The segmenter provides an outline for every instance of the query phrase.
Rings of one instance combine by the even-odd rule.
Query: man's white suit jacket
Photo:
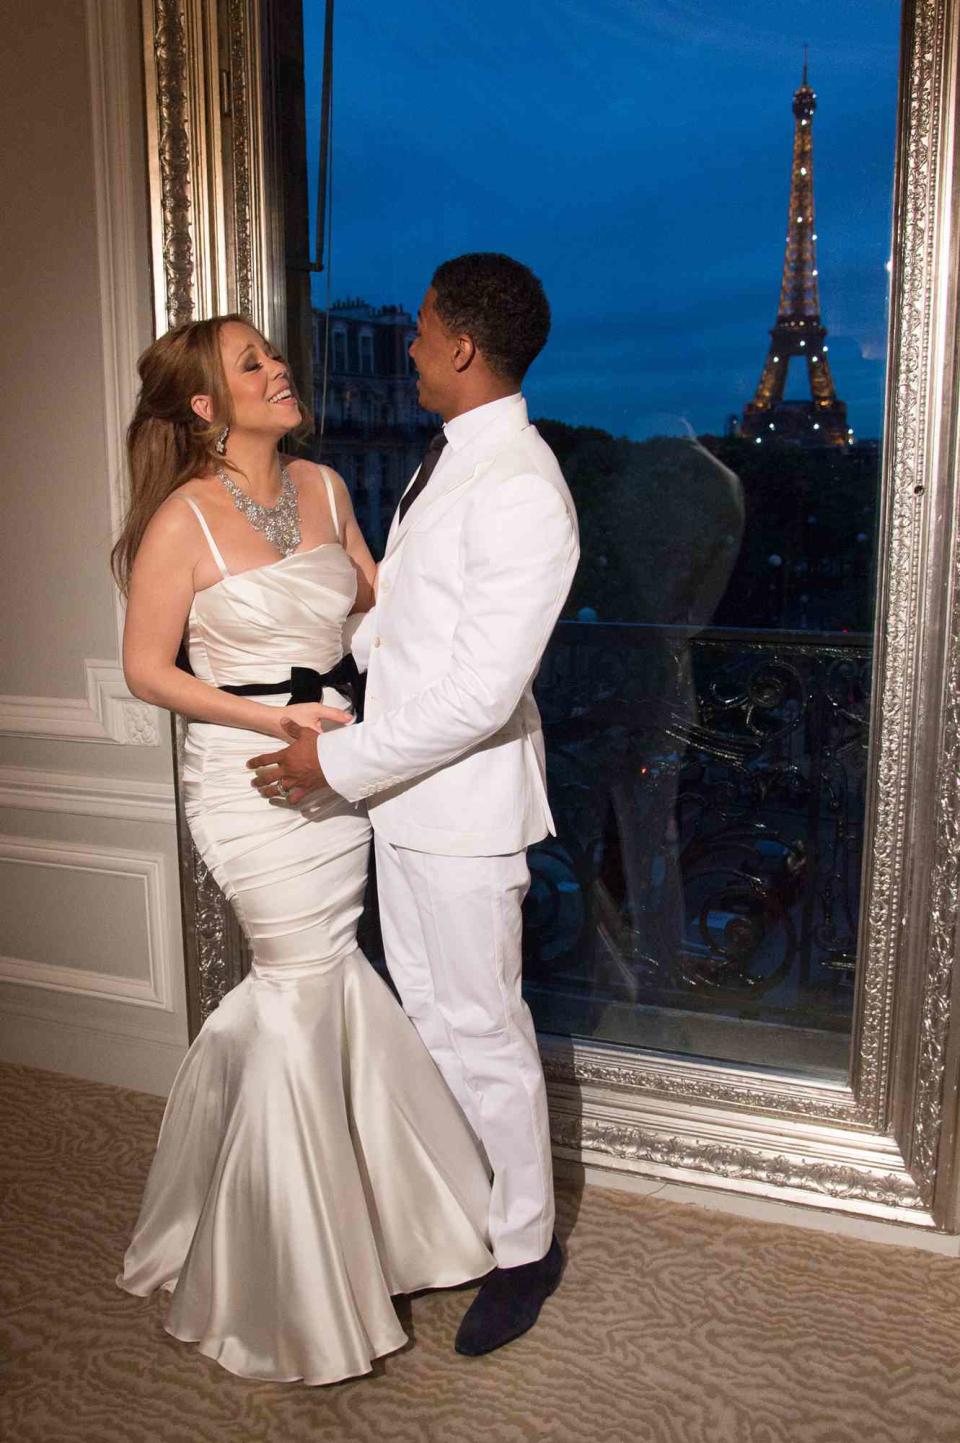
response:
[[[359,668],[368,670],[364,721],[319,737],[319,760],[331,787],[352,802],[368,798],[371,823],[385,841],[415,850],[452,855],[493,855],[517,852],[555,831],[547,800],[543,734],[532,688],[547,643],[571,586],[579,555],[577,520],[572,499],[552,451],[529,422],[524,398],[517,394],[468,413],[448,427],[449,442],[430,481],[399,524],[395,517],[378,575],[378,601],[354,632],[351,644]]]

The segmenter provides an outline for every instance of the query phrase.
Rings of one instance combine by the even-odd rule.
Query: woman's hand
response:
[[[341,725],[348,725],[355,721],[353,714],[335,707],[327,706],[319,703],[308,702],[289,705],[279,709],[272,709],[277,722],[270,733],[286,741],[290,738],[283,728],[283,722],[292,722],[301,727],[321,732],[321,722],[330,722]]]

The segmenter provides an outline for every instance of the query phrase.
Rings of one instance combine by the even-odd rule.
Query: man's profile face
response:
[[[418,371],[418,398],[421,406],[428,411],[444,412],[444,396],[449,382],[455,375],[452,364],[453,341],[440,320],[435,308],[435,291],[431,286],[427,291],[419,311],[417,334],[409,348],[409,354]]]

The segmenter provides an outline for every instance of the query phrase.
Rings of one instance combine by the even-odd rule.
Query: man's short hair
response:
[[[432,278],[436,313],[447,331],[469,335],[491,370],[504,379],[520,381],[546,342],[550,327],[550,309],[542,284],[528,267],[500,253],[469,253],[442,263]]]

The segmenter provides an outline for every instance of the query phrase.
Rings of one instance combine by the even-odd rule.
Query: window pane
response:
[[[506,250],[542,276],[554,313],[552,338],[524,384],[531,415],[559,458],[581,514],[583,561],[538,682],[557,834],[534,849],[526,934],[527,995],[541,1030],[826,1073],[846,1068],[858,935],[886,334],[899,14],[889,0],[836,4],[637,4],[623,0],[542,0],[527,4],[378,3],[337,9],[332,342],[323,456],[339,455],[370,543],[381,549],[393,509],[439,419],[419,412],[407,351],[419,302],[439,261],[468,250]],[[304,0],[308,154],[317,155],[323,4]],[[314,307],[324,309],[327,278],[314,279]]]

